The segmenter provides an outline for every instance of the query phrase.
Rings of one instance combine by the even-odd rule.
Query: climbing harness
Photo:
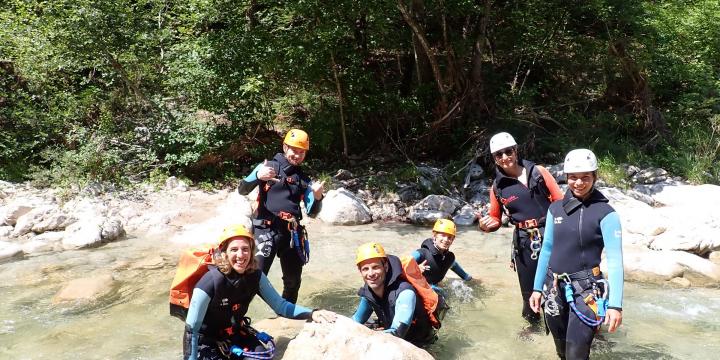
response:
[[[609,292],[609,288],[606,281],[603,279],[593,281],[592,286],[592,292],[582,300],[596,313],[596,319],[593,319],[580,312],[575,304],[573,282],[570,275],[566,273],[555,276],[555,281],[561,280],[566,284],[564,285],[565,299],[580,320],[589,326],[594,327],[601,325],[605,318],[607,307],[607,297]],[[599,296],[600,290],[597,285],[599,283],[603,283],[604,287],[602,296]]]
[[[260,332],[250,326],[251,318],[244,317],[238,332],[240,335],[247,336],[254,336],[265,349],[260,351],[251,351],[247,348],[243,348],[237,345],[233,345],[229,339],[217,342],[218,348],[223,355],[230,359],[243,357],[249,359],[268,360],[273,358],[276,346],[272,337],[264,332]]]
[[[532,260],[538,260],[538,255],[542,247],[542,236],[538,228],[532,228],[525,230],[528,232],[530,240],[530,248],[532,252],[531,257]]]
[[[298,223],[298,221],[294,217],[290,220],[286,220],[288,221],[288,229],[291,235],[290,243],[290,247],[295,249],[301,261],[305,264],[309,263],[310,257],[310,249],[308,237],[306,229]]]
[[[544,308],[545,314],[552,316],[558,316],[560,313],[559,306],[557,303],[557,288],[554,286],[549,289],[549,292],[547,285],[543,285],[543,293],[545,293],[545,299]]]

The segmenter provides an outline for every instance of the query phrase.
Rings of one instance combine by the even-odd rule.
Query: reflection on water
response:
[[[148,239],[128,239],[95,249],[38,256],[0,265],[0,359],[180,359],[183,323],[168,314],[167,296],[180,246]],[[459,263],[481,283],[468,285],[451,272],[444,284],[450,309],[443,322],[439,341],[427,349],[438,359],[555,359],[551,337],[540,334],[518,336],[525,326],[520,316],[521,306],[516,274],[507,269],[509,233],[486,235],[467,228],[460,232],[452,248]],[[720,319],[716,316],[720,311],[720,289],[673,289],[641,284],[627,284],[625,289],[624,324],[617,334],[603,334],[593,345],[592,359],[707,359],[720,352]],[[309,226],[313,257],[304,270],[299,303],[315,308],[328,308],[350,317],[358,304],[357,290],[363,284],[354,264],[354,250],[360,244],[371,240],[381,242],[389,253],[408,256],[430,233],[430,229],[400,224],[347,227],[334,227],[314,223]],[[107,295],[92,304],[74,303],[53,304],[52,298],[71,279],[111,273],[116,282]],[[274,314],[259,298],[251,304],[249,315],[256,321]],[[274,265],[269,277],[273,284],[281,285],[279,265]]]

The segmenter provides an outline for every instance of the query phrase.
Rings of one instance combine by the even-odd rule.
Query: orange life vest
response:
[[[183,251],[178,262],[176,273],[170,289],[169,304],[170,302],[170,314],[179,318],[184,321],[190,304],[192,293],[196,284],[204,274],[208,272],[208,265],[212,264],[212,254],[215,248],[209,245],[204,247],[193,248]]]
[[[405,279],[413,286],[418,297],[422,300],[424,309],[428,315],[431,325],[438,330],[441,326],[441,321],[443,316],[443,312],[448,308],[444,301],[432,288],[423,275],[415,259],[411,256],[405,256],[401,258],[401,262]]]

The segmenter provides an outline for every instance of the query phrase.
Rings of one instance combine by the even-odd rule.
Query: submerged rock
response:
[[[407,360],[434,359],[428,352],[392,335],[379,331],[373,331],[362,325],[358,324],[346,317],[339,316],[334,324],[326,324],[306,323],[300,333],[289,344],[284,353],[283,359],[341,359],[345,360],[360,359]]]
[[[90,302],[112,294],[117,287],[117,281],[109,274],[103,274],[85,278],[75,279],[66,284],[53,298],[53,303],[56,304],[68,301],[86,302]]]

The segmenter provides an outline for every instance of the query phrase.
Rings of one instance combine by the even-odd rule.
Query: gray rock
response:
[[[564,168],[564,164],[559,164],[546,166],[546,168],[551,175],[553,176],[558,184],[565,184],[566,182],[566,177],[563,170]]]
[[[420,210],[437,210],[445,213],[452,214],[458,209],[461,205],[460,201],[443,195],[429,195],[413,206],[413,209]]]
[[[342,169],[338,169],[337,173],[333,176],[334,179],[339,180],[349,180],[354,177],[352,173],[348,170]]]
[[[283,355],[284,359],[305,359],[311,354],[313,359],[324,360],[336,359],[351,360],[372,359],[395,360],[430,360],[434,358],[426,351],[417,347],[402,339],[380,331],[374,331],[343,316],[338,316],[335,323],[327,324],[305,323],[303,329],[289,344]]]
[[[489,197],[490,187],[485,180],[476,180],[471,182],[463,189],[465,194],[465,199],[471,204],[477,206],[488,203],[489,201]]]
[[[632,178],[634,176],[639,172],[640,172],[640,168],[636,166],[632,165],[624,164],[623,167],[624,170],[626,175],[628,178]]]
[[[63,238],[62,243],[63,248],[67,250],[72,249],[76,249],[96,246],[102,243],[102,225],[105,219],[91,218],[89,219],[83,219],[70,225],[66,229],[66,236]]]
[[[659,168],[647,168],[649,169],[642,170],[636,173],[632,176],[632,180],[637,183],[644,184],[654,184],[662,182],[668,179],[668,174],[666,170]]]
[[[11,204],[0,209],[0,225],[6,225],[15,226],[19,217],[20,217],[32,210],[33,206],[26,204],[21,204],[20,202],[16,202]]]
[[[466,176],[465,183],[468,184],[473,181],[483,179],[484,174],[484,170],[481,165],[473,161],[469,167],[468,171]]]
[[[107,242],[113,241],[118,239],[124,236],[125,232],[122,221],[117,218],[106,219],[102,226],[101,235],[102,241]]]
[[[17,219],[17,222],[13,231],[13,236],[18,237],[31,232],[33,227],[42,220],[45,216],[58,210],[58,207],[54,205],[45,205],[34,208],[30,211]]]
[[[372,219],[376,221],[381,220],[394,220],[400,217],[398,210],[395,204],[391,203],[377,203],[379,204],[370,205],[369,208],[371,213]]]
[[[418,200],[422,198],[422,193],[416,185],[401,185],[398,190],[397,193],[401,202],[407,203],[411,203]]]
[[[417,166],[416,169],[420,175],[418,181],[419,184],[425,189],[429,191],[435,188],[443,188],[447,187],[447,182],[441,169],[428,166]]]
[[[411,207],[409,213],[407,217],[410,222],[415,224],[422,225],[431,225],[435,223],[438,219],[445,218],[450,218],[451,213],[446,212],[439,210],[416,209]]]
[[[477,220],[476,214],[477,210],[470,205],[465,205],[453,216],[453,220],[457,226],[472,226]]]
[[[327,193],[323,199],[322,203],[322,207],[317,217],[324,222],[339,225],[352,225],[365,224],[372,221],[371,211],[365,203],[351,192],[342,188],[337,190],[332,190]]]
[[[53,251],[61,250],[62,248],[61,242],[65,234],[61,231],[56,232],[46,232],[31,238],[28,242],[24,243],[22,246],[23,251],[27,254],[34,254]]]
[[[32,227],[32,231],[36,233],[43,233],[49,231],[53,231],[62,230],[77,220],[77,219],[65,214],[57,212],[53,212],[55,213],[51,213],[41,221],[36,224]]]

